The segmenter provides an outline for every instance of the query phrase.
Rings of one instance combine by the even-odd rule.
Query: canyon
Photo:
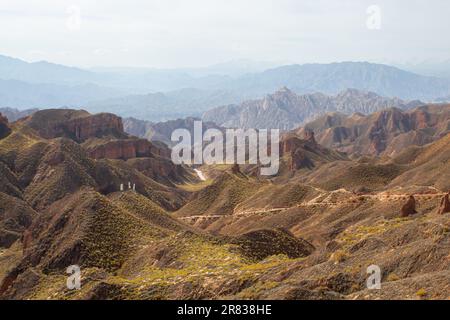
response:
[[[13,122],[1,121],[10,131],[0,139],[0,299],[444,299],[450,295],[450,284],[448,193],[450,189],[450,142],[448,105],[424,105],[410,110],[386,109],[367,115],[345,115],[331,113],[281,135],[279,144],[280,168],[275,176],[261,176],[261,164],[187,166],[174,164],[170,158],[170,148],[160,141],[150,141],[125,133],[122,118],[111,114],[93,115],[81,110],[63,109],[38,111]],[[383,290],[369,290],[366,286],[366,268],[375,264],[381,269]],[[73,291],[66,286],[66,268],[72,265],[79,265],[82,275],[81,289]],[[415,199],[413,210],[401,211],[411,200]],[[342,131],[350,135],[330,134]],[[129,183],[136,188],[123,189]]]

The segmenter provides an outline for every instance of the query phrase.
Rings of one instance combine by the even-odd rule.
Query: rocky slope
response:
[[[205,182],[194,178],[191,169],[171,164],[162,145],[150,142],[151,155],[124,159],[108,158],[109,152],[96,159],[90,153],[91,147],[121,141],[140,141],[120,131],[113,115],[102,119],[113,119],[98,126],[85,112],[67,109],[66,113],[47,113],[45,119],[29,117],[11,125],[12,132],[0,142],[0,299],[380,299],[447,299],[450,295],[450,261],[448,256],[450,244],[450,219],[445,205],[450,187],[450,133],[426,145],[406,147],[391,157],[362,157],[354,161],[342,153],[321,145],[311,130],[284,134],[280,145],[281,169],[278,176],[264,179],[257,174],[258,166],[204,166],[197,168],[207,176]],[[80,265],[82,274],[80,290],[68,290],[66,268],[71,265]],[[367,268],[372,265],[381,267],[382,290],[367,290]],[[86,136],[77,135],[77,125],[93,125]]]
[[[66,137],[74,140],[77,142],[83,142],[90,138],[106,136],[111,136],[120,138],[125,137],[123,130],[123,126],[121,118],[115,115],[105,113],[92,115],[83,110],[55,109],[47,109],[35,113],[23,121],[25,125],[37,131],[39,135],[46,139],[50,139],[58,137]]]
[[[324,164],[314,169],[302,170],[287,181],[257,184],[251,180],[251,192],[224,214],[216,214],[202,209],[202,204],[217,205],[222,197],[214,193],[221,178],[217,178],[212,184],[212,189],[204,188],[195,200],[204,199],[194,208],[183,208],[179,211],[182,220],[212,233],[226,235],[238,235],[265,228],[281,228],[306,241],[316,249],[306,258],[276,265],[259,277],[266,283],[252,286],[234,296],[240,297],[288,299],[426,299],[449,298],[450,288],[447,284],[450,278],[448,252],[450,241],[448,213],[442,213],[441,208],[449,189],[450,159],[448,152],[450,134],[433,143],[422,147],[411,147],[387,162],[380,160],[343,161],[339,160]],[[365,289],[366,268],[373,264],[379,266],[382,272],[382,290]],[[412,194],[415,200],[413,215],[401,218],[402,209]],[[206,212],[202,215],[186,215],[186,212]],[[223,185],[220,190],[227,190]]]
[[[284,87],[273,94],[268,95],[260,100],[252,100],[244,102],[239,105],[232,105],[220,107],[208,111],[203,114],[203,120],[207,121],[211,121],[226,127],[251,128],[267,129],[274,128],[285,130],[289,130],[299,126],[304,123],[313,119],[322,114],[329,112],[338,111],[344,113],[350,113],[359,112],[367,114],[391,107],[396,107],[402,109],[408,109],[420,105],[419,101],[408,102],[397,99],[384,98],[372,92],[366,92],[350,89],[343,91],[335,96],[329,96],[319,93],[299,95]]]
[[[330,113],[308,123],[297,131],[300,135],[306,130],[313,130],[319,143],[327,147],[337,149],[352,154],[378,155],[382,154],[391,156],[414,144],[420,146],[434,141],[446,135],[450,130],[450,105],[425,105],[412,110],[405,111],[395,108],[386,109],[366,116],[358,113],[350,116],[340,113]]]

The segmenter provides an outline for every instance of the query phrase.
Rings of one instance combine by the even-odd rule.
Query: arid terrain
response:
[[[450,105],[427,105],[407,110],[385,109],[368,115],[329,113],[303,126],[284,133],[280,143],[281,166],[278,175],[271,177],[261,177],[258,165],[216,165],[191,167],[172,164],[169,146],[161,142],[151,141],[126,134],[121,117],[108,113],[92,114],[82,110],[60,109],[42,110],[12,122],[0,115],[0,299],[450,299],[450,287]],[[77,264],[81,269],[81,288],[77,290],[67,288],[67,267]],[[377,265],[381,271],[381,289],[367,289],[367,267]],[[157,127],[162,136],[168,129],[162,123]]]

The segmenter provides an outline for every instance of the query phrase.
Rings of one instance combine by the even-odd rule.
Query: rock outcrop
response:
[[[308,167],[309,168],[313,166],[312,162],[306,155],[305,146],[308,142],[305,140],[300,139],[296,137],[289,137],[282,140],[280,144],[280,155],[283,156],[288,155],[289,161],[289,170],[294,171],[304,167]]]
[[[152,143],[144,139],[124,139],[120,140],[114,140],[102,142],[95,142],[87,145],[85,148],[87,150],[89,158],[98,159],[119,159],[126,160],[134,158],[148,157],[152,157],[153,151],[157,151],[157,149],[153,147]]]
[[[92,115],[85,111],[64,109],[50,109],[36,112],[28,118],[25,122],[39,133],[43,138],[50,139],[60,137],[64,137],[72,139],[80,143],[92,138],[98,138],[108,136],[119,138],[127,137],[123,129],[122,119],[116,115],[105,113],[96,114]]]
[[[439,139],[450,131],[450,105],[426,105],[407,111],[396,108],[389,108],[367,116],[360,114],[354,114],[350,116],[340,113],[330,113],[308,123],[296,133],[300,135],[304,134],[309,130],[314,130],[318,143],[329,148],[334,148],[343,152],[368,155],[378,155],[383,154],[392,156],[411,146],[422,146]]]
[[[401,211],[401,217],[407,217],[417,213],[416,208],[416,201],[414,197],[414,196],[411,195],[406,203],[402,206]]]
[[[314,133],[311,129],[304,132],[304,138],[302,139],[295,135],[289,134],[283,137],[280,143],[280,156],[288,160],[288,165],[290,170],[293,171],[303,168],[307,168],[311,169],[315,166],[315,162],[326,162],[332,160],[343,160],[345,156],[339,153],[323,147],[316,142]]]
[[[312,144],[317,144],[316,139],[315,141],[315,136],[314,131],[310,129],[306,129],[304,133],[304,139]]]
[[[440,204],[439,211],[438,211],[441,215],[446,213],[450,213],[450,203],[449,196],[450,198],[450,193],[447,193],[442,199]]]
[[[8,119],[5,117],[0,113],[0,139],[1,139],[9,135],[11,131],[8,124]]]

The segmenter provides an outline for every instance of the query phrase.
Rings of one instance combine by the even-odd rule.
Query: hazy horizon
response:
[[[103,0],[94,2],[85,0],[71,1],[63,0],[56,2],[49,0],[36,1],[14,0],[3,0],[0,6],[0,40],[2,44],[2,54],[28,61],[45,61],[84,68],[99,67],[195,68],[239,60],[263,61],[274,65],[297,63],[327,63],[339,61],[365,61],[377,63],[397,64],[444,61],[449,60],[450,43],[441,39],[440,35],[450,31],[450,22],[446,16],[450,8],[450,2],[443,0],[422,1],[352,0],[341,1],[323,0],[315,1],[311,0],[297,1],[291,0],[227,1],[193,0],[188,2],[177,0],[129,1]]]

